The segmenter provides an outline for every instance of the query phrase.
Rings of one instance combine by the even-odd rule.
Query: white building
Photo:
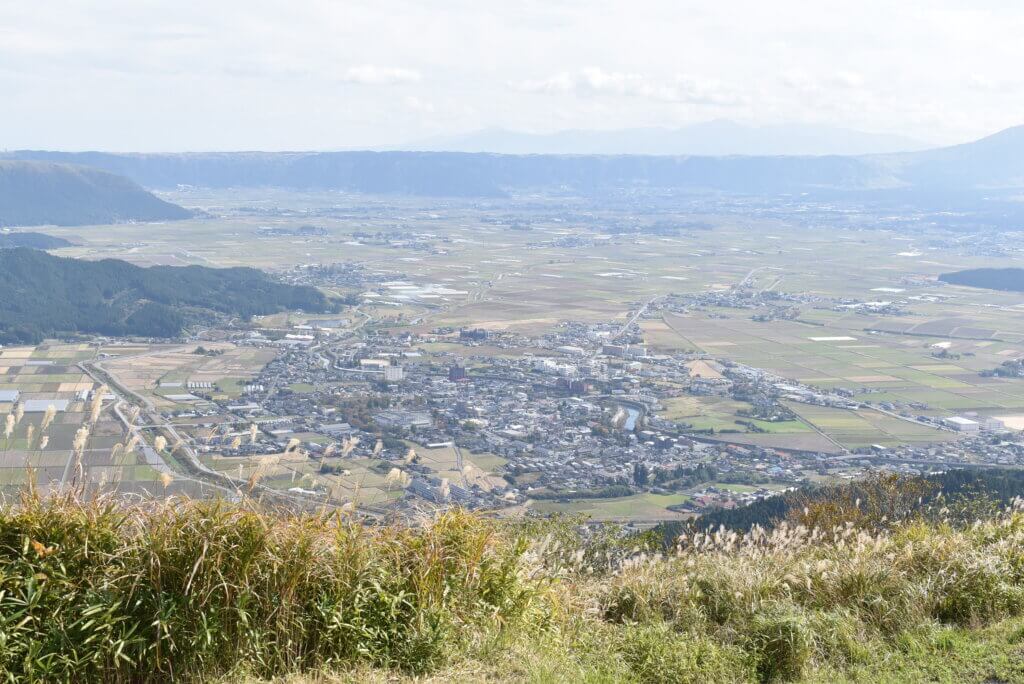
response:
[[[981,431],[998,432],[1005,431],[1007,428],[1003,421],[997,418],[991,417],[986,417],[980,420]]]
[[[959,432],[978,432],[982,425],[977,421],[959,416],[949,417],[943,420],[944,424]]]

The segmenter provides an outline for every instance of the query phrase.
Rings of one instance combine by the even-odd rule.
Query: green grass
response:
[[[599,682],[1024,682],[1024,512],[999,513],[965,526],[913,521],[875,532],[844,527],[815,532],[791,525],[739,537],[726,531],[686,538],[686,545],[667,555],[645,552],[646,537],[624,537],[607,528],[581,536],[573,521],[535,520],[501,522],[454,510],[414,526],[360,523],[355,517],[325,512],[301,515],[263,509],[256,504],[182,500],[133,504],[109,498],[82,500],[69,493],[45,499],[30,494],[0,510],[0,675],[11,681],[220,682],[290,681]]]
[[[233,399],[242,395],[246,379],[234,377],[219,378],[215,383],[220,392]]]
[[[893,684],[918,681],[941,682],[1024,682],[1024,620],[1014,618],[1001,621],[983,629],[931,626],[912,631],[902,636],[891,651],[883,652],[877,661],[848,667],[845,671],[827,667],[807,677],[808,682],[827,684],[838,681],[873,682]]]
[[[752,486],[739,484],[711,483],[714,486],[720,489],[737,493],[750,493],[757,490],[757,488]]]
[[[582,515],[596,521],[654,520],[679,517],[666,509],[668,506],[677,505],[687,501],[691,498],[684,494],[673,494],[663,495],[647,493],[630,496],[604,499],[586,499],[563,503],[550,501],[536,502],[531,506],[536,511],[548,514],[561,514]]]
[[[798,420],[779,421],[775,422],[759,420],[751,420],[749,421],[768,433],[777,434],[808,433],[813,430],[805,424]]]
[[[12,680],[81,681],[141,681],[204,680],[242,664],[257,674],[271,675],[333,663],[362,662],[408,671],[422,671],[442,661],[468,630],[487,630],[497,623],[513,623],[530,612],[533,589],[516,575],[524,546],[499,544],[491,525],[463,513],[451,514],[424,528],[366,527],[346,517],[281,515],[215,502],[185,501],[152,502],[138,509],[107,499],[82,503],[68,495],[46,500],[30,496],[0,514],[0,671]]]

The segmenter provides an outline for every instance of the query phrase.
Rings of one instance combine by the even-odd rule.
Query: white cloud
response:
[[[391,85],[407,83],[416,83],[422,80],[421,74],[414,70],[402,68],[367,65],[361,65],[347,68],[339,79],[345,82],[366,85]]]
[[[779,75],[779,83],[785,87],[804,94],[819,94],[834,91],[858,90],[866,87],[867,80],[863,74],[851,71],[837,71],[813,74],[801,69],[787,71]]]
[[[563,72],[541,80],[526,80],[513,85],[526,92],[572,94],[583,96],[603,95],[641,98],[666,103],[727,106],[741,104],[747,101],[746,97],[715,79],[699,79],[684,75],[676,75],[663,79],[651,77],[636,73],[607,71],[594,67],[587,67],[574,74]]]
[[[170,0],[48,0],[44,2],[0,2],[0,123],[5,147],[133,149],[303,149],[374,145],[493,127],[540,131],[569,128],[673,127],[718,117],[753,123],[807,122],[894,133],[943,142],[961,142],[1024,121],[1024,41],[1024,3],[1001,0],[863,0],[859,3],[743,0],[712,4],[699,0],[524,0],[512,3],[495,0],[348,0],[344,2],[245,0],[193,3]]]
[[[552,93],[567,93],[573,90],[575,83],[573,76],[566,72],[565,72],[543,79],[537,80],[527,80],[511,84],[515,87],[525,92]]]
[[[411,110],[417,112],[429,114],[434,113],[435,109],[433,104],[415,96],[409,95],[404,98],[405,105]]]
[[[854,89],[858,89],[864,87],[866,81],[864,76],[859,73],[848,71],[840,71],[832,74],[829,80],[830,84],[841,88]]]

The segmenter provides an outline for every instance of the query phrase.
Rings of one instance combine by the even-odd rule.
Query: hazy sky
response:
[[[906,135],[934,142],[960,142],[1024,122],[1024,3],[1014,0],[863,0],[617,1],[595,0],[360,0],[267,2],[259,0],[0,0],[0,148],[143,150],[328,149],[384,145],[489,127],[539,131],[681,125],[723,117],[749,123],[812,122]]]

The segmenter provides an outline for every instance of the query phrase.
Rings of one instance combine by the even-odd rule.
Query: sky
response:
[[[1024,4],[1016,0],[928,1],[684,0],[287,0],[173,0],[0,0],[0,148],[132,151],[291,150],[372,148],[489,128],[541,132],[657,126],[670,128],[722,118],[749,124],[812,123],[903,135],[939,144],[969,141],[1024,121]]]

